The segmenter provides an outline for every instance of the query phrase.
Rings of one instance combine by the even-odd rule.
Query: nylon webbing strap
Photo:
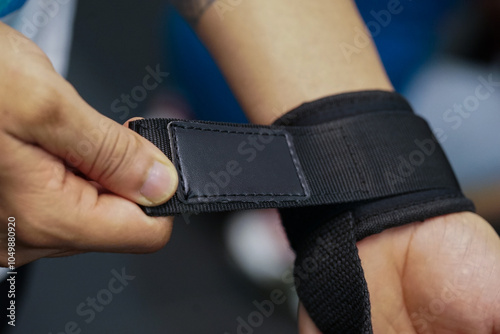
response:
[[[160,206],[144,209],[148,215],[160,216],[188,213],[225,211],[275,207],[279,208],[346,203],[381,198],[423,190],[440,189],[460,190],[445,156],[425,121],[407,110],[396,110],[362,114],[309,126],[262,126],[162,119],[148,119],[131,122],[130,127],[162,150],[175,164],[179,173],[180,184],[176,195],[168,202]]]
[[[325,334],[335,333],[350,334],[368,334],[372,333],[369,295],[356,245],[356,240],[354,230],[354,219],[350,213],[346,213],[329,222],[323,224],[311,234],[305,236],[301,248],[297,250],[297,257],[295,261],[294,273],[296,289],[301,301],[318,328]]]

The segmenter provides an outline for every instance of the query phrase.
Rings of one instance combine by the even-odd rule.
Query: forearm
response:
[[[354,4],[350,1],[310,0],[291,1],[287,0],[259,0],[232,2],[240,4],[234,6],[225,1],[182,1],[183,5],[177,8],[194,24],[195,29],[216,60],[250,120],[256,123],[270,123],[282,114],[304,102],[342,92],[373,89],[393,90],[380,62],[373,43],[369,40],[365,47],[350,57],[346,57],[340,45],[354,45],[358,29],[364,29],[364,24],[360,17]]]

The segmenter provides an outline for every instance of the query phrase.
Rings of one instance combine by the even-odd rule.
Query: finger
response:
[[[299,305],[298,318],[298,322],[299,334],[321,334],[321,333],[312,320],[308,314],[301,302]]]
[[[103,116],[89,106],[72,90],[63,85],[57,85],[57,93],[52,92],[47,95],[61,94],[67,97],[63,102],[51,103],[44,109],[24,118],[22,123],[16,130],[21,136],[36,143],[51,153],[60,157],[69,164],[77,168],[88,177],[113,192],[140,204],[149,206],[161,204],[169,199],[176,191],[178,179],[176,171],[172,164],[162,152],[151,143],[134,132]]]
[[[172,232],[173,224],[173,217],[150,217],[146,215],[135,205],[130,202],[118,197],[107,194],[99,195],[99,200],[94,210],[90,212],[85,221],[90,223],[88,228],[100,229],[98,234],[92,233],[87,236],[83,235],[82,241],[75,244],[77,249],[88,251],[139,253],[148,253],[157,251],[164,247],[169,240]],[[80,230],[80,233],[85,233]]]
[[[79,211],[71,210],[75,220],[71,227],[69,240],[74,249],[85,251],[94,251],[140,253],[152,252],[161,249],[169,241],[172,230],[173,217],[149,217],[135,204],[125,199],[112,194],[96,194],[96,189],[81,179],[69,177],[66,181],[70,193],[80,194],[70,199],[76,202]]]
[[[173,217],[149,217],[134,203],[113,194],[98,194],[96,189],[80,178],[70,176],[66,178],[67,193],[80,194],[69,199],[76,204],[77,210],[71,210],[67,217],[73,216],[74,221],[69,227],[69,232],[65,237],[70,242],[67,246],[77,250],[86,251],[144,253],[156,251],[162,248],[169,241],[172,230]]]
[[[129,128],[130,121],[131,122],[138,120],[145,119],[142,117],[134,117],[126,121],[123,125],[124,127]]]
[[[114,194],[99,194],[98,190],[88,182],[67,171],[62,189],[58,194],[54,194],[49,205],[55,213],[45,221],[40,221],[31,229],[34,236],[27,240],[34,246],[40,248],[47,247],[72,251],[81,251],[143,253],[153,252],[162,248],[169,240],[172,229],[172,217],[162,217],[156,218],[147,216],[135,203]]]

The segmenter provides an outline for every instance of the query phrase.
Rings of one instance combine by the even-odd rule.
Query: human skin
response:
[[[7,266],[9,252],[15,251],[15,267],[19,266],[43,257],[68,255],[92,251],[139,253],[150,252],[161,249],[169,239],[172,227],[172,218],[152,218],[145,215],[137,204],[152,205],[163,203],[173,195],[177,186],[177,175],[174,167],[164,154],[148,141],[126,128],[103,116],[84,102],[71,85],[55,72],[49,60],[37,46],[18,32],[0,22],[0,248],[0,266]],[[15,217],[16,249],[8,249],[8,217]]]
[[[365,27],[352,1],[310,0],[291,0],[214,1],[180,0],[179,10],[186,15],[225,75],[235,95],[252,123],[269,124],[286,112],[303,103],[326,96],[346,92],[377,89],[389,91],[393,89],[381,64],[373,43],[369,43],[358,53],[349,58],[340,51],[339,45],[343,42],[353,44],[357,28]],[[357,244],[370,295],[373,328],[375,334],[440,333],[466,333],[483,334],[500,333],[500,239],[488,223],[476,214],[461,212],[393,228],[361,240]],[[304,334],[320,333],[301,305],[299,309],[299,333]]]

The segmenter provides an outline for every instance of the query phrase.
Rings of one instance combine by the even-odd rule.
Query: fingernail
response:
[[[177,174],[174,168],[157,161],[155,161],[148,174],[147,180],[143,185],[140,192],[150,203],[147,203],[151,205],[161,204],[171,197],[175,193],[177,186]]]

